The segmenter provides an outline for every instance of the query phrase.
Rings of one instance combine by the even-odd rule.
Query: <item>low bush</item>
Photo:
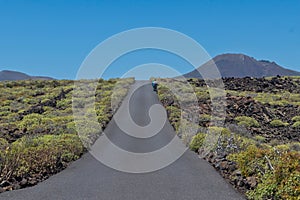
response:
[[[239,123],[237,124],[241,126],[252,127],[258,127],[261,125],[258,122],[258,121],[253,118],[246,116],[238,116],[240,117],[236,117],[235,120]]]
[[[252,176],[256,177],[259,182],[257,186],[254,190],[250,190],[246,193],[249,199],[297,199],[300,195],[300,164],[300,152],[290,152],[285,149],[278,148],[274,149],[270,148],[259,148],[254,145],[250,145],[246,150],[232,155],[228,156],[228,158],[238,163],[239,168],[241,171],[243,176],[247,177]]]
[[[208,133],[198,133],[197,135],[193,136],[189,146],[191,150],[197,152],[200,147],[205,143],[203,142],[207,142],[206,147],[212,148],[212,150],[215,150],[219,145],[222,146],[226,146],[228,142],[227,139],[231,136],[231,132],[226,128],[220,127],[210,127],[205,131]],[[211,146],[210,142],[217,143],[219,144],[213,144],[213,146]]]
[[[67,134],[62,134],[60,135],[46,135],[38,137],[24,137],[11,144],[4,153],[1,168],[1,181],[8,180],[13,177],[18,177],[20,178],[36,176],[36,174],[41,174],[39,175],[48,174],[49,175],[57,172],[66,167],[67,163],[73,160],[78,159],[84,150],[82,143],[77,135]]]
[[[191,150],[197,152],[200,147],[202,146],[205,139],[206,135],[205,133],[198,133],[197,135],[193,136],[190,144],[189,147]]]
[[[290,125],[289,124],[289,123],[281,121],[282,120],[276,119],[274,121],[273,119],[270,123],[271,126],[274,127],[282,127]]]
[[[300,116],[294,116],[292,119],[292,121],[296,121],[294,122],[300,121]]]
[[[253,137],[255,138],[254,139],[258,142],[262,143],[265,142],[266,138],[262,136],[258,135],[257,135]]]
[[[0,169],[2,169],[3,161],[5,158],[6,151],[9,146],[9,144],[6,139],[2,138],[0,138],[0,162],[1,160],[0,165]]]
[[[299,128],[300,126],[300,121],[296,121],[292,126],[292,127],[297,128]]]

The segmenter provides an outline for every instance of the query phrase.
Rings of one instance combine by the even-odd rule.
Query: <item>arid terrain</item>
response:
[[[188,79],[186,83],[176,79],[159,79],[158,97],[166,109],[170,123],[184,143],[208,162],[232,185],[249,199],[299,199],[300,189],[300,77],[282,77],[278,76],[263,78],[224,78],[215,82],[211,80],[206,81],[199,79]],[[1,155],[0,166],[0,188],[1,192],[33,186],[66,168],[73,161],[81,157],[86,151],[86,146],[82,143],[92,144],[101,133],[111,119],[134,80],[130,79],[112,79],[107,81],[99,79],[95,95],[95,111],[102,130],[95,130],[93,124],[82,121],[77,128],[90,133],[79,139],[74,121],[73,111],[84,109],[85,101],[90,94],[80,91],[74,91],[74,81],[40,80],[6,81],[1,83],[0,142]],[[174,86],[181,91],[191,91],[196,95],[199,115],[198,123],[192,125],[197,127],[198,133],[192,136],[185,134],[189,127],[180,127],[181,122],[186,122],[190,120],[185,110],[181,110],[178,98],[173,94],[168,85]],[[211,134],[218,134],[218,139],[208,153],[204,153],[205,138]],[[219,85],[224,84],[225,95],[214,93],[207,86]],[[224,107],[224,113],[218,112],[212,117],[212,100],[216,100],[219,106]],[[115,109],[111,107],[112,98],[118,99]],[[83,80],[85,89],[91,87],[92,83]],[[183,99],[189,105],[190,97],[185,95]],[[117,82],[121,82],[122,87],[116,89]],[[188,107],[189,111],[194,112],[196,107]],[[87,116],[92,113],[88,112],[81,116]],[[216,120],[212,121],[214,116]]]
[[[87,98],[88,93],[77,91],[74,95],[74,81],[64,80],[33,80],[11,81],[0,82],[0,173],[0,192],[33,186],[55,174],[67,167],[69,163],[80,158],[82,154],[86,152],[86,146],[82,145],[82,141],[92,143],[100,134],[112,117],[115,111],[111,107],[111,101],[113,97],[119,99],[118,105],[126,94],[129,87],[134,81],[133,79],[111,79],[107,81],[101,79],[98,81],[97,88],[95,92],[95,111],[102,130],[92,130],[93,125],[85,122],[79,124],[79,128],[90,133],[84,138],[79,138],[74,121],[73,111],[82,109]],[[85,86],[88,87],[94,81],[85,81]],[[116,89],[116,84],[122,84],[121,89]],[[85,117],[91,113],[87,112],[82,116]],[[74,103],[72,109],[72,99]]]
[[[279,77],[257,78],[222,78],[226,92],[224,101],[219,102],[225,107],[224,126],[218,128],[218,123],[212,121],[211,98],[219,98],[216,96],[211,96],[204,80],[198,79],[188,79],[188,83],[191,85],[197,97],[199,106],[199,113],[198,134],[192,137],[185,135],[179,127],[181,122],[189,119],[180,108],[180,104],[178,98],[168,89],[167,85],[172,85],[181,89],[181,91],[189,89],[180,80],[168,79],[160,79],[159,97],[166,109],[171,123],[179,135],[190,147],[190,149],[202,155],[204,142],[207,135],[214,133],[219,135],[217,143],[204,158],[216,168],[221,174],[225,178],[250,199],[299,199],[300,193],[300,89],[300,77]],[[190,101],[188,97],[185,101]],[[191,110],[196,109],[191,106]]]

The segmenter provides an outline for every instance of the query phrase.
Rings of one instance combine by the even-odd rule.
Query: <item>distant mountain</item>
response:
[[[298,72],[284,68],[273,62],[262,60],[259,61],[253,58],[246,55],[240,54],[223,54],[215,57],[214,58],[201,66],[199,68],[209,71],[213,65],[213,60],[220,72],[222,77],[245,77],[247,76],[252,77],[275,76],[279,75],[284,76],[300,76],[300,72]],[[200,74],[195,70],[184,75],[187,78],[201,78]]]
[[[54,79],[50,77],[38,76],[31,76],[24,73],[15,71],[3,70],[4,71],[0,71],[0,81],[11,80],[30,80],[28,79],[37,80],[52,80]]]

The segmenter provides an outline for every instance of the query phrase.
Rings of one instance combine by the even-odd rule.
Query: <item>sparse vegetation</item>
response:
[[[256,188],[247,192],[247,196],[251,199],[297,199],[300,195],[300,164],[300,152],[293,152],[284,150],[280,151],[269,148],[259,148],[255,146],[250,145],[246,150],[236,154],[232,154],[229,158],[230,159],[237,162],[239,167],[245,177],[255,176],[259,182]]]
[[[253,118],[246,116],[238,116],[240,117],[236,117],[235,120],[239,123],[237,124],[241,126],[252,127],[259,127],[259,125],[258,121]]]
[[[298,90],[300,92],[299,77],[270,77],[266,79],[245,78],[235,79],[228,78],[223,80],[227,91],[227,114],[225,122],[226,129],[219,127],[213,127],[211,112],[211,105],[209,93],[203,80],[193,79],[188,80],[192,86],[199,100],[200,114],[198,126],[200,131],[189,140],[183,139],[185,142],[190,140],[189,145],[190,149],[201,154],[203,147],[209,134],[209,129],[219,132],[217,141],[209,153],[204,158],[209,162],[226,178],[237,188],[241,191],[246,193],[248,199],[299,199],[300,193],[300,137],[299,133],[300,121],[300,96]],[[159,97],[168,111],[169,119],[176,131],[179,126],[178,122],[180,110],[180,106],[174,97],[167,92],[169,88],[164,88],[159,92]],[[165,81],[170,82],[173,80],[168,79],[159,81]],[[188,121],[188,117],[183,119]]]
[[[74,89],[74,81],[63,80],[61,81],[53,80],[49,81],[33,80],[28,80],[24,81],[10,81],[0,82],[0,170],[0,187],[4,190],[12,190],[34,185],[65,168],[70,162],[79,158],[86,150],[81,140],[77,134],[74,121],[72,105],[72,100]],[[107,81],[99,79],[95,95],[96,99],[94,112],[96,112],[100,129],[104,129],[126,94],[130,85],[135,81],[132,79],[112,79]],[[94,127],[84,123],[82,127],[85,132],[89,132],[89,143],[95,141],[102,130],[89,130]],[[80,110],[86,101],[88,93],[80,93],[75,97],[74,109]],[[114,108],[111,108],[111,102],[113,98],[115,102]],[[122,87],[115,88],[121,83]],[[92,135],[90,134],[97,131],[97,134]],[[85,115],[90,115],[88,111]]]
[[[2,154],[1,173],[1,177],[0,182],[4,183],[3,182],[11,180],[15,178],[17,179],[24,180],[31,178],[46,178],[50,175],[56,173],[66,167],[68,163],[79,158],[82,154],[84,150],[80,140],[77,135],[73,134],[62,134],[60,135],[44,135],[39,137],[35,137],[25,136],[10,144],[8,144],[5,150]],[[9,187],[4,189],[14,188],[10,186],[6,186]],[[41,177],[37,177],[41,174],[45,175]],[[35,184],[32,181],[31,184]]]
[[[292,118],[292,121],[296,121],[294,122],[300,121],[300,116],[296,116]]]
[[[193,137],[189,145],[190,149],[193,151],[197,152],[201,146],[202,146],[206,136],[206,134],[202,133],[198,133],[197,135],[193,136]]]
[[[292,126],[292,127],[297,128],[299,128],[300,126],[300,121],[295,122]]]
[[[275,127],[279,127],[288,126],[289,124],[289,123],[281,121],[282,120],[276,119],[274,121],[273,119],[270,123],[271,126]]]

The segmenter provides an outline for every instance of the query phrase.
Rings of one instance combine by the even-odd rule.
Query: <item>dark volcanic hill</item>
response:
[[[199,67],[208,70],[212,67],[213,63],[212,60],[214,61],[220,72],[222,77],[245,77],[247,76],[252,77],[275,76],[279,75],[284,76],[300,76],[300,72],[297,72],[292,70],[286,69],[273,62],[262,60],[259,61],[253,58],[246,55],[240,54],[223,54],[215,57],[211,60]],[[200,74],[195,70],[184,75],[187,78],[201,78]]]
[[[4,70],[2,71],[0,71],[0,81],[13,80],[26,80],[30,79],[39,80],[53,80],[53,78],[40,76],[31,76],[24,73],[14,71]]]

